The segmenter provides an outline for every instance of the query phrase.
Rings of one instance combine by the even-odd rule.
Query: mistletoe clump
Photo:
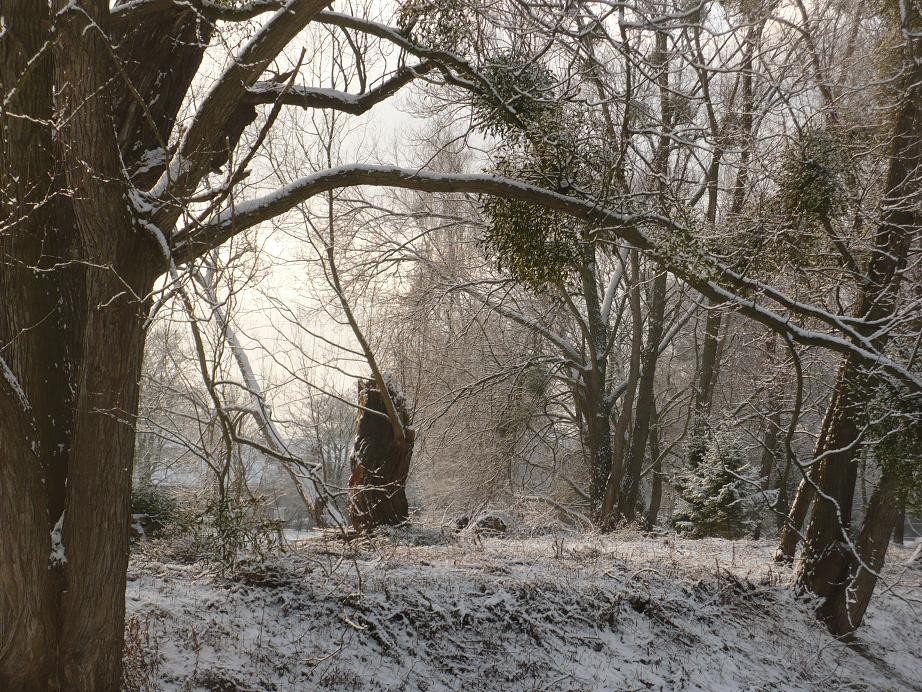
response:
[[[557,212],[525,202],[500,198],[488,198],[483,205],[483,210],[490,222],[483,241],[493,256],[499,269],[507,272],[517,281],[537,291],[543,290],[549,285],[555,285],[565,281],[579,261],[580,245],[572,220]]]
[[[846,200],[845,185],[849,162],[844,143],[836,132],[829,130],[815,130],[804,133],[800,141],[788,148],[784,160],[780,181],[780,195],[787,218],[793,221],[813,222],[831,219],[843,209]]]
[[[482,127],[487,133],[498,136],[508,136],[517,130],[539,131],[546,125],[552,128],[555,117],[560,115],[560,107],[556,92],[557,78],[551,70],[534,57],[514,51],[502,51],[481,66],[479,72],[485,85],[473,98],[473,108],[480,117]]]
[[[474,32],[474,19],[470,4],[460,0],[407,0],[398,7],[397,24],[402,34],[418,45],[430,48],[464,55],[471,51]]]

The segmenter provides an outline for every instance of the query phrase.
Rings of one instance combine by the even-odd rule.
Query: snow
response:
[[[886,571],[889,588],[880,590],[854,643],[836,642],[814,618],[810,603],[797,597],[787,584],[791,570],[772,563],[773,541],[684,540],[669,536],[555,534],[534,538],[493,538],[458,535],[444,528],[390,530],[377,538],[346,543],[321,531],[302,537],[291,553],[263,564],[246,562],[234,577],[221,577],[201,564],[170,561],[169,550],[148,548],[132,559],[127,590],[129,618],[129,668],[137,671],[139,661],[152,690],[231,689],[610,690],[614,689],[691,690],[817,689],[918,690],[921,573],[895,567]],[[894,546],[893,565],[902,565],[910,550]]]
[[[54,526],[50,534],[51,540],[51,551],[49,557],[49,567],[54,567],[66,564],[67,560],[65,548],[63,541],[63,524],[65,512],[62,512]]]
[[[312,538],[316,538],[322,534],[316,529],[302,529],[284,528],[282,531],[283,537],[286,542],[290,546],[307,540]]]
[[[23,410],[27,411],[31,410],[31,406],[23,389],[12,370],[7,364],[4,359],[0,356],[0,373],[10,389],[16,397]]]
[[[161,147],[153,149],[149,149],[144,152],[139,159],[134,175],[138,175],[149,172],[162,165],[167,162],[167,152]]]

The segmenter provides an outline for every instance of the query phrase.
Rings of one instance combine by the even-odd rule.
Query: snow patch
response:
[[[917,600],[919,575],[906,570],[884,572],[890,588],[875,596],[857,646],[835,641],[815,618],[812,603],[797,597],[788,585],[790,569],[772,563],[773,541],[687,540],[669,536],[563,534],[529,539],[463,538],[446,528],[395,530],[345,544],[320,531],[298,543],[291,553],[263,565],[252,564],[234,578],[219,578],[201,564],[173,564],[151,553],[133,556],[126,597],[130,618],[148,633],[144,660],[154,662],[150,675],[155,689],[227,689],[601,690],[622,689],[681,690],[827,689],[916,690],[921,623],[910,600]],[[908,550],[894,548],[893,563],[902,563]]]
[[[31,406],[25,393],[14,373],[1,356],[0,359],[0,374],[3,378],[18,400],[22,408],[26,411],[30,410]]]
[[[51,551],[49,557],[49,568],[62,566],[67,563],[67,558],[62,534],[63,530],[64,513],[63,510],[50,534],[51,540]]]

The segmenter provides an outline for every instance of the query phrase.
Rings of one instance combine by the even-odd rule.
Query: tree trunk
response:
[[[760,462],[760,471],[761,487],[763,491],[769,490],[771,486],[772,475],[776,468],[779,437],[781,422],[781,393],[780,386],[770,372],[776,368],[775,351],[776,334],[770,333],[766,346],[766,360],[765,365],[769,370],[769,376],[771,380],[767,395],[767,400],[769,412],[765,419],[762,441],[762,450]]]
[[[656,526],[662,501],[663,484],[662,463],[662,455],[660,449],[660,437],[658,412],[654,400],[651,410],[651,422],[649,438],[649,448],[653,465],[651,471],[651,498],[647,513],[646,522],[650,529]]]
[[[63,543],[68,554],[65,569],[66,590],[62,594],[60,641],[64,688],[101,691],[120,679],[128,544],[132,468],[143,344],[142,326],[146,311],[129,297],[122,297],[101,310],[91,308],[87,327],[73,443],[71,448],[63,526]],[[94,270],[99,276],[90,279],[89,295],[92,306],[103,305],[123,290],[123,284],[106,270]],[[151,288],[144,283],[140,296]]]
[[[721,310],[712,303],[707,310],[700,368],[695,389],[694,409],[696,422],[696,426],[700,427],[698,419],[704,417],[709,414],[719,361],[720,331],[722,316]]]
[[[27,0],[0,0],[0,85],[7,100],[0,112],[0,411],[0,690],[119,690],[120,682],[131,482],[145,317],[155,276],[163,270],[162,252],[148,228],[136,222],[124,172],[145,151],[121,152],[114,131],[131,139],[140,129],[141,114],[113,121],[121,105],[111,47],[97,29],[109,3],[38,3]],[[170,102],[170,85],[157,79],[148,86]],[[165,31],[157,40],[168,44],[173,37]],[[126,69],[133,70],[139,63],[127,60]],[[139,146],[157,135],[137,139]]]
[[[613,458],[611,418],[612,403],[609,399],[607,390],[608,340],[608,323],[603,319],[596,266],[596,245],[586,241],[583,252],[583,261],[579,273],[586,312],[584,331],[584,339],[589,369],[582,377],[583,391],[576,399],[584,419],[586,443],[590,453],[591,472],[590,491],[591,515],[598,517],[602,506],[607,481],[611,473]]]
[[[829,432],[815,450],[815,457],[822,460],[817,463],[815,481],[823,494],[814,501],[813,511],[804,540],[802,561],[797,579],[818,596],[829,597],[838,587],[838,581],[849,552],[843,534],[849,532],[857,478],[857,449],[867,392],[865,379],[847,359],[837,380]]]
[[[860,626],[874,590],[879,572],[883,567],[891,533],[899,517],[900,500],[896,475],[885,470],[870,500],[862,528],[854,547],[857,555],[849,553],[848,563],[832,596],[825,601],[820,610],[821,615],[832,633],[837,636],[848,635]]]
[[[647,341],[644,352],[642,373],[639,382],[634,431],[631,436],[631,443],[617,508],[618,515],[628,521],[632,521],[636,515],[636,507],[639,495],[640,475],[654,406],[655,390],[655,376],[660,344],[662,338],[664,323],[667,276],[666,272],[659,272],[654,279],[650,308]]]
[[[764,497],[772,485],[772,478],[776,471],[781,420],[780,389],[777,383],[773,381],[767,396],[769,412],[765,419],[761,445],[762,449],[760,463],[760,471],[761,489]],[[773,369],[775,365],[774,353],[776,335],[771,333],[766,348],[767,358],[766,367]],[[760,516],[755,530],[754,539],[760,538],[764,518]],[[778,511],[777,500],[768,509],[772,511]]]
[[[643,322],[640,289],[640,264],[637,250],[630,250],[631,284],[628,297],[632,319],[632,335],[628,377],[624,395],[612,438],[612,459],[603,502],[599,515],[599,525],[607,529],[611,523],[624,469],[624,461],[629,441],[627,438],[634,411],[634,402],[638,381],[640,376],[641,360],[643,349]]]
[[[790,507],[784,524],[780,532],[779,545],[774,557],[776,561],[789,563],[793,561],[803,525],[808,513],[815,491],[811,482],[806,477],[801,480],[795,493],[794,500]]]
[[[393,428],[386,412],[384,400],[374,380],[360,380],[358,384],[358,403],[360,408],[357,414],[354,445],[350,461],[352,472],[350,483],[349,514],[354,528],[360,532],[384,525],[398,525],[408,520],[408,504],[406,494],[406,482],[413,450],[414,432],[407,427],[408,416],[403,398],[391,389],[390,395],[404,428],[406,442],[402,446],[395,438]]]
[[[898,516],[894,527],[893,536],[893,541],[899,545],[903,545],[905,541],[905,530],[906,516],[907,498],[905,493],[900,504]]]
[[[612,444],[611,411],[605,400],[604,383],[592,378],[585,388],[587,397],[582,406],[586,425],[585,443],[588,450],[591,467],[590,500],[593,516],[600,517],[604,502],[604,493],[607,481],[611,474],[613,449]]]
[[[79,351],[67,352],[67,360],[48,360],[61,355],[38,347],[10,357],[6,365],[29,405],[0,420],[0,594],[15,594],[15,598],[0,597],[0,689],[47,690],[118,690],[120,680],[131,485],[146,303],[135,298],[149,294],[154,277],[140,273],[116,259],[110,266],[81,267],[78,278],[85,287],[85,310],[67,307],[65,320],[51,320],[59,345],[80,337]],[[27,283],[16,294],[4,293],[5,303],[28,308],[35,297]],[[83,232],[99,223],[78,209],[77,224]],[[111,234],[112,249],[124,244],[115,232]],[[150,248],[136,247],[130,254],[145,256]],[[62,377],[47,376],[63,369]],[[32,359],[23,364],[22,354]]]
[[[819,475],[819,463],[813,463],[799,484],[795,494],[794,500],[790,507],[779,537],[779,547],[775,554],[775,560],[779,562],[793,562],[797,546],[801,538],[801,533],[815,494],[816,483]],[[841,389],[838,384],[833,390],[821,428],[820,434],[815,449],[814,458],[821,454],[819,450],[827,448],[827,442]]]

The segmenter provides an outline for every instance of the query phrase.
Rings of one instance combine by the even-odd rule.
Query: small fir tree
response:
[[[673,524],[680,534],[694,539],[713,536],[733,539],[752,534],[756,527],[752,493],[756,480],[744,458],[738,441],[729,429],[722,427],[716,430],[706,432],[692,443],[698,447],[697,453],[688,455],[693,464],[687,471],[678,475],[673,481],[680,497],[688,506],[674,515]]]

